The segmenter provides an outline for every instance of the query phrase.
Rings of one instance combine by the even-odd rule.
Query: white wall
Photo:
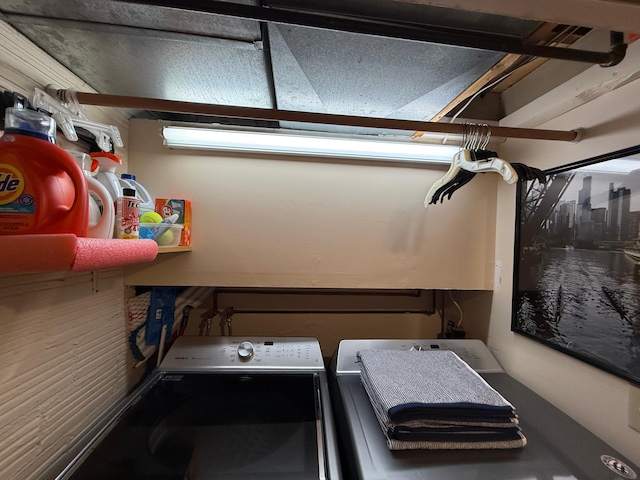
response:
[[[237,289],[217,289],[217,307],[220,311],[232,306],[234,313],[231,320],[233,336],[293,336],[312,337],[318,339],[324,356],[329,357],[334,353],[341,339],[356,338],[434,338],[441,332],[444,304],[444,320],[458,323],[461,319],[468,336],[486,341],[491,301],[491,292],[481,291],[458,291],[436,292],[435,299],[432,291],[399,290],[379,291],[360,290],[356,292],[347,292],[343,290],[329,290],[317,291],[288,289],[275,291]],[[186,335],[198,335],[203,321],[207,316],[206,310],[196,310],[191,313]],[[226,325],[216,316],[211,327],[211,335],[229,334]],[[464,313],[462,319],[452,300],[459,304]],[[282,313],[277,310],[295,311],[295,313]],[[330,310],[334,313],[310,313],[315,312],[326,312]],[[358,311],[368,313],[343,313]]]
[[[627,411],[630,386],[623,380],[510,331],[513,257],[515,206],[515,187],[500,184],[498,188],[496,250],[496,262],[503,264],[502,282],[495,284],[488,341],[490,347],[506,370],[513,376],[550,401],[636,463],[640,465],[640,432],[629,428]],[[636,80],[598,97],[586,104],[578,107],[539,127],[566,130],[581,127],[588,129],[586,138],[577,144],[519,140],[508,140],[500,150],[502,157],[514,162],[518,161],[542,169],[565,164],[634,145],[639,144],[640,106],[640,81]],[[603,84],[601,67],[594,66],[575,83],[562,86],[562,91],[595,91]],[[553,92],[527,107],[531,112],[542,111],[553,107],[553,103],[567,101],[566,95],[556,99]],[[620,69],[627,71],[640,68],[639,45],[635,45]],[[509,126],[519,126],[508,116],[502,124]],[[608,73],[614,81],[619,72],[614,68]],[[588,84],[589,78],[597,79],[593,85]],[[512,117],[522,119],[516,111]]]
[[[47,466],[65,455],[73,441],[131,387],[132,359],[127,347],[124,316],[124,295],[121,270],[103,271],[95,292],[91,277],[98,272],[79,274],[66,273],[8,276],[0,278],[0,324],[3,333],[0,339],[0,461],[0,476],[4,479],[39,479]]]
[[[161,122],[132,119],[129,152],[129,169],[154,197],[187,198],[193,203],[192,252],[163,254],[153,263],[125,267],[125,283],[133,285],[198,285],[223,287],[405,289],[456,289],[454,297],[466,312],[465,327],[475,337],[485,339],[488,326],[488,308],[494,276],[495,175],[478,175],[471,184],[455,193],[452,199],[424,210],[423,202],[430,185],[445,173],[447,166],[420,168],[376,163],[327,161],[169,149],[162,145]],[[239,335],[296,335],[318,337],[325,355],[331,355],[342,338],[430,338],[440,332],[440,316],[384,314],[380,315],[235,315],[233,333]],[[459,320],[458,312],[447,295],[446,319]],[[310,296],[305,303],[306,308],[323,308]],[[351,298],[350,308],[358,304]],[[393,305],[381,303],[383,309]],[[242,303],[231,305],[241,309]]]
[[[493,282],[493,255],[496,175],[479,175],[468,185],[454,194],[451,200],[424,209],[423,203],[430,186],[445,173],[446,167],[416,168],[375,164],[318,161],[250,155],[234,155],[188,150],[173,150],[162,145],[160,122],[147,120],[132,120],[128,170],[157,197],[188,198],[193,204],[192,252],[166,255],[152,265],[138,265],[125,269],[127,283],[153,285],[170,280],[185,285],[341,288],[432,288],[474,290],[491,290]]]

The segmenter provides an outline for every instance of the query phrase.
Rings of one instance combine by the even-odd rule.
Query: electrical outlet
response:
[[[640,388],[630,385],[629,387],[628,410],[628,423],[630,427],[636,429],[634,430],[640,431]]]

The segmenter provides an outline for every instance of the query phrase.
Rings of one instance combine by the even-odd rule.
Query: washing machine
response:
[[[232,480],[340,479],[339,458],[323,357],[317,340],[310,338],[265,338],[182,336],[177,339],[158,368],[134,393],[125,399],[57,478],[79,480],[127,479],[182,480],[193,479]]]
[[[383,340],[343,340],[332,358],[329,379],[345,478],[357,480],[418,480],[610,480],[635,479],[640,472],[638,467],[593,434],[529,389],[506,374],[483,342],[470,339]],[[357,352],[366,349],[393,350],[452,350],[514,406],[521,430],[528,441],[524,448],[496,450],[390,450],[365,390],[361,383]]]

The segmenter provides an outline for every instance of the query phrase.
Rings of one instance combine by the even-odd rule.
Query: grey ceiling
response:
[[[102,0],[23,1],[0,0],[0,10],[6,20],[100,93],[241,106],[428,121],[500,59],[503,53],[280,24],[269,24],[212,14]],[[444,24],[524,37],[537,27],[537,23],[384,0],[297,2],[293,0],[277,0],[269,3],[272,7],[321,9],[331,13],[352,14],[417,23]],[[254,4],[249,0],[234,3]]]

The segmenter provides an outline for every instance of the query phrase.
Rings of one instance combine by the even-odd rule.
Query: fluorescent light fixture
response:
[[[427,144],[417,141],[364,139],[353,137],[333,137],[308,134],[274,133],[259,131],[249,131],[167,126],[163,128],[164,144],[170,147],[227,151],[343,158],[432,163],[450,163],[454,154],[459,150],[459,146]]]

